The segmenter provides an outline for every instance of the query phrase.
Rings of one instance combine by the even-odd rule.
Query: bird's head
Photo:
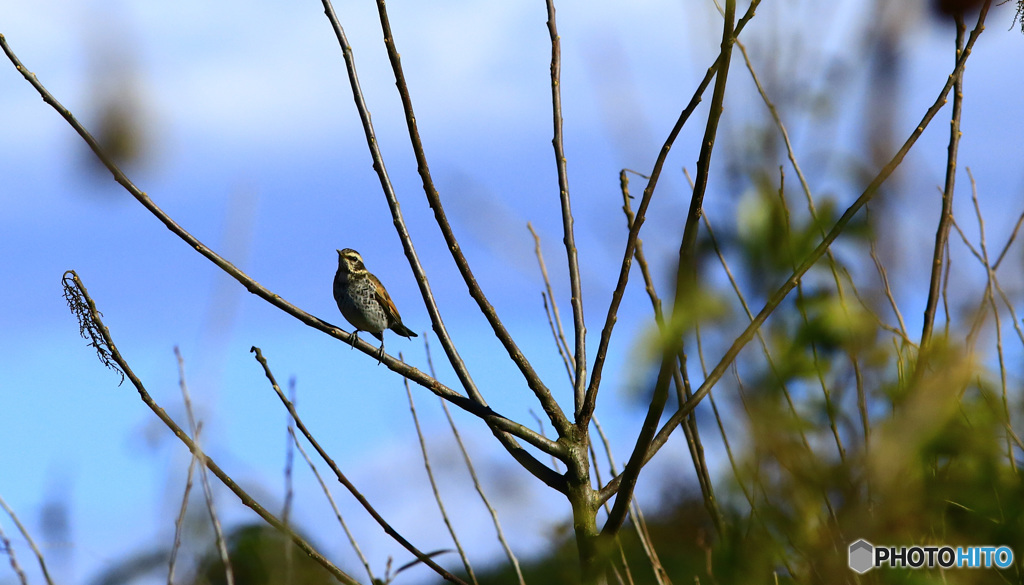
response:
[[[366,272],[361,255],[356,251],[347,247],[346,249],[337,250],[339,258],[339,269],[349,273],[355,273]]]

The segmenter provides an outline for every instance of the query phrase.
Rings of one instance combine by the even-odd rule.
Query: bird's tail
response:
[[[391,326],[391,330],[400,335],[408,338],[413,337],[418,337],[417,333],[414,332],[405,326],[400,322],[396,322]]]

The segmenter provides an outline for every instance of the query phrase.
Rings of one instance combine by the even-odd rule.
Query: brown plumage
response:
[[[382,358],[384,346],[383,331],[389,329],[405,337],[417,337],[416,333],[404,326],[397,308],[379,279],[367,270],[359,253],[352,249],[338,250],[339,262],[333,285],[333,294],[340,311],[345,318],[355,329],[355,336],[360,331],[367,331],[381,341],[380,356]]]

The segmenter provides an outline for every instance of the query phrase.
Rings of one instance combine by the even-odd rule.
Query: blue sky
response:
[[[156,400],[183,421],[173,346],[180,346],[210,454],[274,511],[281,503],[286,416],[247,349],[260,345],[280,382],[295,376],[305,421],[350,476],[413,542],[428,548],[442,539],[433,511],[400,379],[365,356],[292,320],[246,292],[167,231],[108,177],[95,173],[82,143],[9,64],[0,64],[0,270],[7,282],[0,299],[0,493],[41,540],[39,512],[47,501],[64,500],[70,509],[70,543],[48,542],[45,550],[62,582],[82,583],[133,551],[169,544],[188,458],[128,386],[100,366],[81,338],[60,294],[60,274],[75,268],[103,313],[116,342]],[[103,95],[136,95],[148,156],[127,170],[135,182],[185,228],[281,296],[329,322],[343,324],[329,292],[338,248],[355,247],[387,286],[409,326],[422,332],[430,326],[370,164],[336,42],[318,2],[118,2],[41,0],[0,6],[0,31],[30,70],[88,126]],[[389,2],[391,16],[435,180],[475,273],[503,320],[564,406],[571,401],[541,306],[542,284],[526,222],[539,231],[565,324],[572,324],[550,135],[549,50],[543,3]],[[647,172],[668,129],[717,51],[719,21],[712,5],[648,0],[628,3],[559,1],[566,145],[592,358],[625,240],[616,173],[624,166]],[[450,331],[492,407],[525,423],[538,407],[472,305],[424,202],[372,2],[336,4],[356,56],[361,81],[402,209]],[[1023,44],[1008,5],[995,10],[968,66],[961,162],[975,169],[992,240],[1001,242],[1021,209],[1020,126],[1024,82],[1006,63],[1019,63]],[[811,80],[830,62],[844,62],[855,79],[862,74],[853,31],[870,19],[859,0],[847,0],[829,13],[809,2],[766,3],[745,35],[751,49],[807,50]],[[517,468],[476,419],[456,415],[516,548],[525,555],[542,550],[553,524],[567,517],[565,504]],[[643,380],[641,340],[651,324],[642,288],[632,285],[620,316],[598,415],[612,434],[619,462],[626,459],[642,414],[628,398]],[[952,30],[908,9],[896,137],[902,141],[941,86],[951,64]],[[685,204],[681,167],[693,168],[706,109],[702,106],[677,142],[645,235],[651,258],[671,258]],[[304,464],[297,466],[297,520],[350,572],[357,566]],[[473,503],[436,398],[413,388],[450,500]],[[937,203],[948,125],[943,111],[909,160],[921,184],[902,184],[903,197]],[[740,62],[734,64],[723,135],[734,142],[764,110]],[[377,569],[390,553],[405,558],[338,488],[334,492]],[[466,505],[456,519],[480,560],[500,554],[479,506]],[[901,226],[919,246],[905,250],[906,270],[896,280],[912,284],[927,263],[933,223],[931,219]],[[656,501],[658,477],[691,479],[685,448],[673,442],[650,472],[642,499]],[[423,344],[387,335],[388,349],[425,368]],[[708,213],[727,210],[740,195],[712,178]],[[217,496],[226,519],[253,519],[222,490]],[[797,150],[811,161],[824,148],[793,129]],[[432,337],[440,378],[454,388],[457,383]],[[835,149],[854,148],[857,128],[842,128]],[[788,45],[772,35],[797,31],[804,45]],[[29,550],[15,539],[21,564],[32,567]],[[15,579],[6,563],[0,563],[0,584]],[[969,209],[968,191],[960,190],[957,211]],[[907,294],[912,316],[922,300]]]

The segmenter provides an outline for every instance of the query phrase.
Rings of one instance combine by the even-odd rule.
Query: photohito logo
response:
[[[969,547],[927,546],[894,547],[876,546],[862,539],[858,539],[849,546],[848,564],[852,570],[862,574],[873,568],[879,568],[887,565],[892,568],[920,568],[924,567],[961,568],[1007,568],[1013,563],[1014,553],[1008,546],[973,546]]]

